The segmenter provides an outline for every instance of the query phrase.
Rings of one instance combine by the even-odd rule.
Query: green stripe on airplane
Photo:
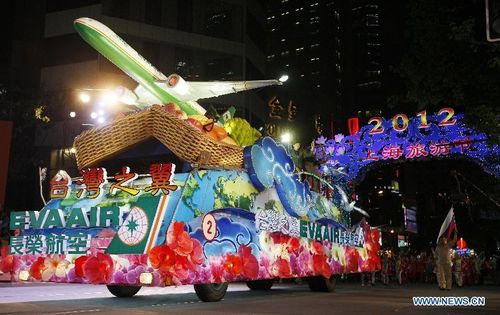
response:
[[[156,84],[156,79],[153,74],[146,69],[132,57],[111,38],[90,26],[80,22],[76,21],[74,25],[76,30],[84,40],[100,53],[123,71],[141,85],[149,92],[164,103],[175,103],[188,115],[201,114],[189,104],[176,98]]]

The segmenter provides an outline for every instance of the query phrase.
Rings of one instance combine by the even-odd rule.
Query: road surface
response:
[[[425,284],[416,284],[362,287],[357,283],[339,283],[335,293],[311,293],[306,284],[276,284],[272,290],[263,292],[249,291],[245,284],[232,284],[223,301],[214,303],[204,303],[199,301],[191,286],[163,288],[142,288],[138,295],[130,299],[113,297],[104,286],[69,284],[38,284],[22,283],[18,284],[0,283],[0,314],[44,314],[48,315],[99,314],[247,314],[305,314],[309,315],[330,314],[461,314],[500,314],[500,286],[474,286],[463,288],[455,288],[451,291],[439,291],[435,285]],[[422,307],[413,306],[412,296],[485,296],[487,306],[481,307],[464,306],[458,307]]]

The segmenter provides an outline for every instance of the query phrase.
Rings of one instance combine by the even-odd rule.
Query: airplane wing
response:
[[[193,82],[188,82],[192,89],[191,97],[194,98],[191,100],[196,100],[234,93],[268,86],[273,85],[278,85],[282,83],[277,80],[257,80],[255,81],[223,81],[201,82],[191,81]]]
[[[172,74],[167,79],[167,80],[154,82],[156,85],[177,99],[184,102],[195,101],[202,99],[228,94],[274,85],[280,85],[283,83],[278,80],[266,80],[244,81],[186,81],[177,74]]]
[[[159,87],[180,101],[188,103],[192,106],[198,107],[205,112],[196,101],[202,99],[214,97],[273,85],[280,85],[283,83],[278,80],[265,80],[243,81],[186,81],[176,74],[172,74],[167,80],[154,83]],[[137,103],[142,107],[148,106],[152,104],[157,104],[162,102],[141,85],[138,85],[134,92],[138,97]]]

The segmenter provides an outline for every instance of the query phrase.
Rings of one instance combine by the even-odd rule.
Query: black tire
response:
[[[336,282],[336,277],[332,276],[328,279],[322,276],[318,276],[316,277],[312,277],[308,279],[308,284],[311,291],[316,292],[332,292],[335,290]]]
[[[265,280],[261,280],[247,281],[246,283],[248,287],[252,290],[270,290],[274,283],[274,280],[270,279],[263,279]]]
[[[115,296],[120,298],[131,297],[138,293],[139,289],[140,290],[141,286],[129,286],[111,285],[107,285],[109,292]]]
[[[221,283],[219,284],[195,284],[194,287],[196,293],[199,299],[205,302],[216,302],[222,300],[226,293],[228,287],[228,283]]]

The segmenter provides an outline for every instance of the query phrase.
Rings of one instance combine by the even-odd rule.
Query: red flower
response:
[[[45,268],[45,263],[44,265],[45,259],[42,257],[38,257],[38,258],[32,265],[30,269],[30,274],[33,278],[37,280],[41,280],[42,278],[42,274]]]
[[[243,269],[243,265],[241,257],[232,254],[228,254],[225,260],[224,265],[224,270],[233,276],[237,276],[241,274]]]
[[[272,240],[274,244],[280,244],[281,242],[281,238],[283,234],[282,234],[278,232],[273,232],[269,234],[269,235]]]
[[[169,246],[165,245],[161,245],[153,248],[149,253],[149,260],[151,264],[154,268],[159,269],[164,272],[168,272],[169,268],[175,263],[175,254]]]
[[[380,237],[379,230],[377,229],[367,230],[365,238],[365,242],[367,250],[375,252],[378,252],[380,249],[379,239]]]
[[[83,266],[83,271],[85,278],[89,280],[91,283],[96,284],[109,283],[112,277],[114,264],[112,259],[110,255],[108,254],[97,253],[96,256],[89,257]]]
[[[196,271],[197,266],[204,262],[204,257],[201,243],[195,239],[191,239],[190,235],[185,231],[183,222],[175,222],[167,234],[167,243],[153,248],[148,254],[149,261],[154,268],[159,270],[165,277],[165,282],[167,285],[172,283],[178,285],[188,278],[190,271]]]
[[[273,241],[274,244],[287,244],[291,238],[289,235],[282,234],[281,232],[273,232],[269,234],[269,235]]]
[[[278,258],[273,265],[272,270],[274,272],[272,272],[274,276],[282,278],[286,278],[291,276],[291,272],[290,268],[289,263],[288,261],[282,258]]]
[[[181,282],[187,279],[189,275],[189,271],[191,268],[191,264],[186,256],[181,256],[177,255],[175,258],[175,263],[166,270],[162,270],[161,268],[159,269],[165,273],[169,273],[172,276],[172,280],[174,284],[179,285],[183,283]]]
[[[210,272],[214,278],[214,283],[219,283],[223,282],[222,277],[224,274],[224,266],[218,263],[213,263],[211,264],[210,265]]]
[[[300,247],[300,243],[299,239],[295,237],[291,237],[288,243],[288,251],[291,252],[297,253],[299,251]]]
[[[345,267],[347,272],[356,272],[358,271],[359,259],[359,252],[353,247],[346,247],[345,250],[346,265]]]
[[[241,245],[238,251],[243,263],[243,273],[246,278],[253,279],[257,278],[259,271],[259,264],[256,258],[252,253],[252,251],[251,247],[245,245]]]
[[[198,240],[194,239],[193,240],[193,248],[192,252],[189,256],[189,259],[193,264],[198,265],[202,264],[204,261],[203,249],[201,244]]]
[[[313,255],[313,266],[315,274],[320,274],[324,276],[326,278],[330,278],[330,277],[332,273],[331,269],[328,263],[327,264],[327,259],[325,255]]]
[[[83,278],[84,278],[84,272],[83,267],[86,262],[88,258],[87,256],[79,256],[75,261],[75,273],[78,277]]]
[[[191,238],[188,233],[184,229],[184,222],[180,221],[178,222],[174,222],[172,228],[168,231],[167,236],[167,244],[170,248],[174,250],[176,254],[180,255],[185,256],[189,255],[193,250],[193,242]]]
[[[0,266],[0,271],[5,273],[9,273],[13,270],[14,260],[14,256],[8,254],[8,246],[3,246],[5,247],[1,247]]]
[[[316,241],[314,241],[312,245],[313,250],[313,254],[325,255],[324,254],[324,250],[323,246],[320,242]]]

